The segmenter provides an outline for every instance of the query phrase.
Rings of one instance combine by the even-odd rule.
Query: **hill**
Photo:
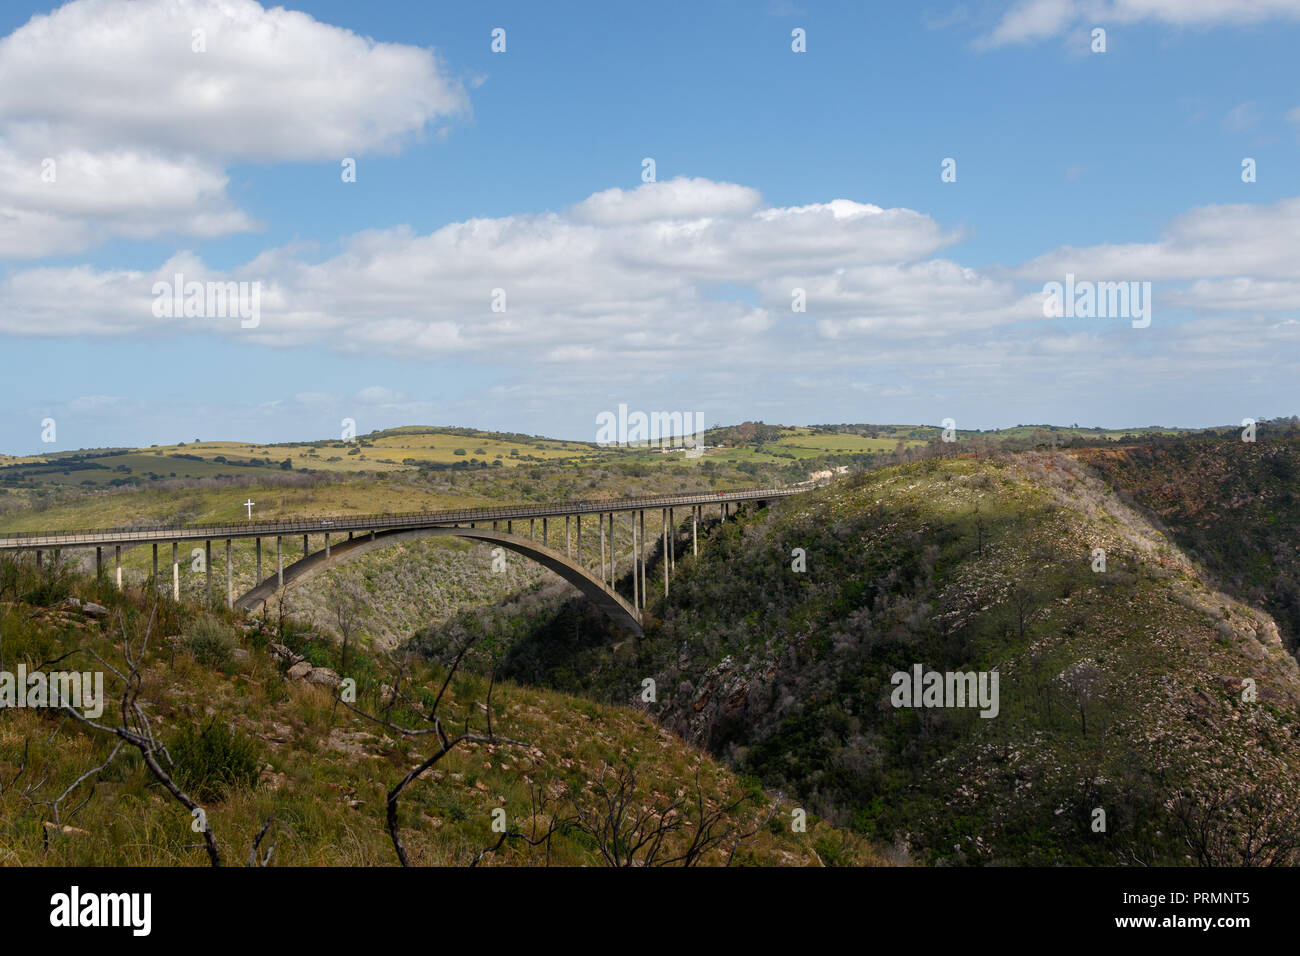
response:
[[[578,608],[511,626],[506,671],[513,679],[629,703],[644,676],[652,676],[662,691],[647,711],[688,739],[773,787],[788,790],[829,818],[879,842],[904,841],[917,856],[933,862],[1149,864],[1295,862],[1300,786],[1300,678],[1270,616],[1215,590],[1206,571],[1064,454],[1037,453],[999,459],[937,458],[861,474],[711,530],[698,558],[680,558],[670,594],[641,642],[623,642]],[[892,707],[893,675],[924,670],[999,674],[998,716],[985,720],[974,709]],[[434,652],[455,628],[495,630],[501,618],[480,625],[470,616],[421,637]],[[806,572],[793,570],[795,548],[804,549]],[[1097,548],[1105,550],[1105,570],[1094,570]]]

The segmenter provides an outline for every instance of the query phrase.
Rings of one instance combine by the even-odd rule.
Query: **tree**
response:
[[[328,609],[333,616],[342,642],[340,662],[340,673],[344,672],[347,664],[347,654],[352,639],[357,633],[368,602],[368,595],[357,582],[336,576],[330,587],[326,600]]]
[[[1086,660],[1075,663],[1061,673],[1059,678],[1071,693],[1080,714],[1083,736],[1087,734],[1087,714],[1090,707],[1100,693],[1105,681],[1105,673],[1094,661]]]

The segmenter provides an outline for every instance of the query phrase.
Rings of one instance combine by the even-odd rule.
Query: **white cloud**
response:
[[[1176,27],[1240,26],[1275,20],[1300,20],[1300,0],[1017,0],[1003,16],[993,30],[980,39],[980,45],[986,47],[1033,42],[1064,34],[1074,28],[1145,22],[1154,22]]]
[[[266,9],[252,0],[75,0],[46,15],[36,16],[0,41],[0,257],[19,258],[78,251],[111,235],[139,238],[169,233],[207,237],[254,229],[256,225],[227,198],[225,165],[238,161],[332,160],[393,151],[468,108],[467,94],[429,49],[372,40],[281,7]],[[42,181],[42,160],[55,159],[56,181]],[[205,30],[206,52],[191,49],[195,29]]]
[[[752,340],[815,317],[827,338],[853,334],[926,335],[988,327],[1037,317],[1007,281],[996,282],[951,262],[923,258],[957,238],[924,214],[843,200],[786,208],[766,207],[755,190],[698,179],[646,184],[633,191],[606,190],[560,214],[522,215],[453,223],[424,236],[403,228],[358,232],[331,258],[312,262],[298,246],[273,249],[229,273],[216,273],[185,252],[151,272],[78,268],[18,270],[0,283],[0,331],[18,335],[169,335],[197,332],[227,333],[272,346],[321,344],[344,352],[422,358],[464,354],[490,355],[507,361],[600,362],[619,352],[668,357],[676,350]],[[244,330],[237,319],[154,318],[151,286],[178,274],[188,281],[259,281],[261,324]],[[810,313],[802,317],[790,311],[793,288],[807,289]],[[506,311],[492,311],[493,289],[505,290]]]

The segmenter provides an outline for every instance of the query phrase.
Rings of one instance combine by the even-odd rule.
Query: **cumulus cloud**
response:
[[[467,94],[430,49],[375,41],[284,8],[265,9],[255,0],[78,0],[34,18],[0,41],[0,256],[14,259],[78,251],[113,235],[137,238],[169,233],[208,237],[253,229],[256,224],[226,197],[226,165],[239,161],[332,160],[393,151],[469,108]],[[195,31],[202,31],[203,52],[195,52]]]
[[[454,222],[426,235],[404,228],[363,231],[346,240],[336,254],[314,261],[301,246],[274,249],[227,273],[214,272],[189,253],[179,254],[155,270],[32,269],[15,272],[0,284],[0,331],[18,335],[171,335],[199,331],[227,333],[276,347],[318,343],[347,352],[423,358],[475,353],[522,361],[599,362],[616,352],[668,357],[676,349],[747,340],[812,317],[821,336],[943,334],[1036,318],[1011,285],[947,261],[926,258],[958,237],[922,213],[843,200],[790,207],[767,207],[755,191],[732,184],[683,179],[600,193],[560,212]],[[178,273],[188,282],[259,282],[261,321],[251,330],[231,318],[156,318],[151,307],[154,282],[173,282]],[[791,310],[795,289],[805,290],[807,312]]]
[[[1300,0],[1016,0],[988,34],[981,38],[980,45],[990,47],[1033,42],[1064,34],[1078,27],[1147,22],[1154,22],[1176,27],[1196,27],[1250,25],[1273,20],[1300,20]]]

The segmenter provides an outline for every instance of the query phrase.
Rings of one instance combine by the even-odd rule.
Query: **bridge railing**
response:
[[[298,533],[322,534],[340,530],[366,530],[379,527],[447,524],[549,517],[740,501],[787,496],[807,490],[811,485],[792,487],[753,488],[719,492],[693,492],[667,496],[642,496],[631,498],[587,499],[548,505],[479,506],[474,508],[416,512],[400,512],[347,516],[321,516],[313,518],[287,518],[243,523],[211,522],[182,525],[0,533],[0,547],[22,547],[18,542],[40,539],[42,545],[95,543],[96,539],[109,542],[164,540],[171,536],[193,539]]]

